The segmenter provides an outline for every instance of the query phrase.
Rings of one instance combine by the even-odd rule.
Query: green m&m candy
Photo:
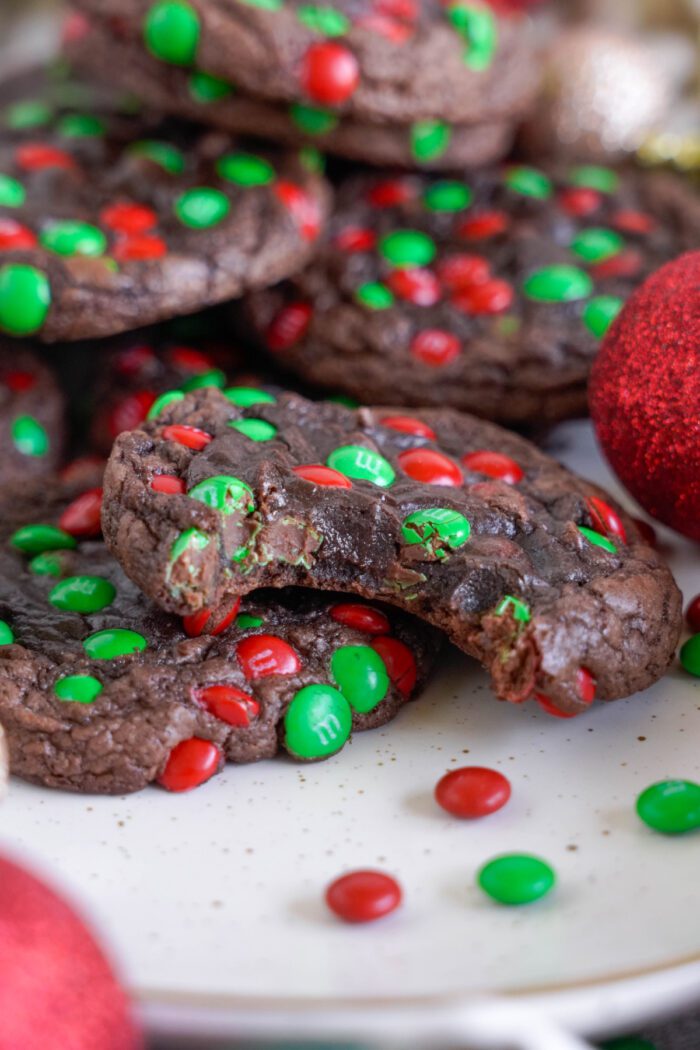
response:
[[[275,180],[276,174],[274,167],[265,159],[252,154],[238,153],[236,154],[229,154],[221,158],[216,165],[217,172],[222,179],[244,187],[267,185]]]
[[[394,295],[388,287],[380,282],[366,282],[359,287],[355,293],[356,300],[362,305],[373,310],[381,310],[389,308],[394,304],[395,300]]]
[[[395,481],[395,472],[390,463],[378,453],[363,446],[353,445],[347,445],[334,450],[327,458],[327,466],[354,480],[365,480],[371,482],[379,487],[388,487]]]
[[[586,526],[578,526],[579,531],[590,543],[603,549],[610,553],[617,553],[617,548],[609,539],[598,532]]]
[[[319,136],[334,130],[338,123],[338,116],[332,111],[320,107],[296,102],[291,104],[289,111],[290,118],[297,128],[308,135]]]
[[[60,577],[63,570],[62,561],[60,555],[48,552],[43,552],[33,557],[28,565],[29,570],[36,575],[43,575],[56,577]]]
[[[108,245],[107,238],[101,230],[90,224],[78,221],[57,221],[47,226],[40,236],[40,242],[44,248],[62,256],[71,256],[80,255],[90,257],[98,257],[106,252]]]
[[[207,187],[194,187],[184,192],[175,203],[175,213],[182,224],[190,228],[199,230],[214,227],[223,221],[229,214],[231,205],[228,197],[219,190]]]
[[[264,10],[273,11],[280,10],[283,6],[285,0],[239,0],[239,2],[248,6]]]
[[[288,751],[296,757],[308,759],[324,758],[340,750],[349,738],[352,726],[352,715],[349,703],[339,691],[329,685],[316,684],[304,687],[296,693],[284,717],[285,745]]]
[[[49,439],[46,430],[37,420],[30,416],[21,416],[12,421],[11,432],[12,441],[16,449],[22,454],[35,457],[45,456],[49,449]]]
[[[205,480],[199,483],[188,492],[190,498],[197,500],[227,515],[242,510],[249,513],[256,509],[252,490],[244,481],[232,476],[220,475]]]
[[[535,168],[524,166],[518,166],[509,168],[504,177],[505,184],[514,191],[524,196],[542,200],[549,198],[553,191],[552,182],[544,173]]]
[[[57,127],[58,132],[65,137],[74,138],[85,138],[98,137],[106,133],[106,127],[103,121],[99,118],[89,114],[68,114],[59,120]]]
[[[572,169],[569,173],[569,180],[571,184],[577,187],[592,189],[605,193],[613,193],[619,186],[619,176],[612,170],[604,167],[593,165],[582,165]]]
[[[174,542],[171,548],[170,558],[171,564],[181,558],[185,553],[201,551],[208,547],[210,539],[205,533],[193,527],[184,531],[180,535]]]
[[[191,97],[197,102],[204,104],[210,104],[221,100],[230,96],[234,91],[233,85],[226,81],[201,71],[196,71],[189,77],[188,84]]]
[[[230,422],[229,426],[251,440],[258,442],[262,442],[272,439],[277,433],[277,427],[265,420],[253,418],[244,419]]]
[[[497,47],[498,33],[496,20],[490,8],[486,4],[466,2],[468,0],[453,0],[447,6],[447,18],[467,44],[463,57],[465,64],[475,71],[483,71],[491,65]]]
[[[482,890],[495,901],[508,905],[520,905],[530,903],[543,897],[550,892],[555,883],[555,875],[551,866],[539,858],[528,854],[508,854],[493,859],[482,867],[478,874],[478,882]]]
[[[662,833],[674,835],[700,828],[700,784],[685,780],[667,780],[651,785],[638,796],[636,807],[640,819],[651,828]]]
[[[57,680],[54,685],[54,691],[56,696],[63,701],[87,704],[92,703],[103,690],[103,684],[93,676],[85,674],[67,676]]]
[[[235,623],[236,627],[242,630],[256,628],[263,625],[264,621],[263,618],[247,614],[242,613],[237,616]]]
[[[402,525],[402,535],[407,545],[422,544],[430,551],[437,553],[441,543],[452,549],[460,548],[469,539],[471,528],[469,521],[461,513],[449,508],[434,507],[414,512],[406,517]]]
[[[24,204],[26,197],[26,192],[22,184],[16,179],[5,174],[0,173],[0,206],[12,208],[20,207]]]
[[[351,26],[349,19],[343,14],[330,6],[319,4],[303,4],[297,11],[297,17],[300,22],[316,32],[329,37],[336,37],[347,33]]]
[[[331,671],[334,679],[344,697],[356,711],[364,713],[371,711],[384,699],[388,691],[390,682],[386,667],[380,655],[369,646],[352,645],[339,648],[334,654],[331,661]]]
[[[185,394],[180,390],[171,390],[164,393],[158,397],[151,407],[147,415],[147,420],[156,419],[167,405],[184,400]]]
[[[535,271],[526,279],[523,286],[525,294],[529,299],[547,303],[567,302],[582,299],[589,295],[593,289],[593,283],[588,274],[576,267],[561,264],[544,267]]]
[[[44,325],[51,302],[51,294],[50,285],[46,274],[32,266],[18,263],[10,263],[0,267],[0,330],[15,336],[26,336],[36,333]]]
[[[244,408],[259,404],[272,404],[276,403],[276,397],[268,392],[257,388],[240,386],[228,388],[224,392],[224,396],[231,402],[238,407]]]
[[[54,526],[39,524],[31,524],[18,528],[10,538],[11,545],[24,553],[33,555],[53,550],[69,550],[77,547],[77,540],[72,536],[61,529]]]
[[[147,647],[147,640],[138,633],[128,629],[117,628],[99,631],[87,637],[83,642],[83,646],[87,654],[91,659],[102,660],[110,660],[144,651]]]
[[[0,620],[0,646],[13,644],[14,640],[14,634],[8,623],[4,620]]]
[[[167,142],[156,140],[143,140],[130,146],[129,153],[138,157],[143,157],[156,164],[170,175],[181,175],[185,169],[185,159],[183,154],[178,148]]]
[[[412,157],[419,163],[424,163],[442,156],[446,151],[449,145],[452,133],[450,125],[440,121],[422,121],[412,124],[410,137]]]
[[[435,183],[428,187],[423,195],[423,203],[427,209],[437,212],[455,212],[467,208],[473,199],[473,192],[464,182],[443,180]]]
[[[225,386],[227,380],[224,372],[220,369],[212,369],[194,376],[182,384],[180,388],[185,394],[193,391],[210,387],[215,387],[221,389]]]
[[[624,240],[619,234],[612,230],[601,228],[589,228],[578,233],[571,242],[571,250],[582,259],[591,263],[599,263],[616,255],[624,248]]]
[[[700,677],[700,633],[697,633],[687,640],[682,647],[680,653],[680,660],[681,664],[686,671],[692,675]]]
[[[159,0],[148,9],[144,24],[144,38],[149,51],[157,58],[171,64],[183,66],[191,65],[195,60],[201,32],[199,16],[193,7],[184,0]]]
[[[531,619],[531,613],[528,605],[520,599],[511,595],[506,595],[497,606],[495,610],[496,614],[500,616],[510,612],[516,621],[522,623],[528,623]]]
[[[29,99],[16,102],[5,111],[4,121],[6,126],[14,130],[20,130],[45,126],[52,118],[52,108],[42,101]]]
[[[379,250],[384,259],[396,267],[419,267],[429,265],[434,259],[437,251],[435,243],[429,235],[417,230],[403,229],[394,231],[383,236],[379,242]]]
[[[598,338],[602,338],[622,308],[624,302],[620,297],[611,295],[601,295],[590,299],[584,307],[582,316],[584,324],[591,333]]]
[[[49,602],[57,608],[84,614],[96,613],[111,604],[116,596],[116,589],[110,581],[101,577],[83,575],[69,577],[54,586],[48,597]]]

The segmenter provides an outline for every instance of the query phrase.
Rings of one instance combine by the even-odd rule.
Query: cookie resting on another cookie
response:
[[[290,590],[260,593],[230,605],[222,618],[199,613],[183,621],[156,608],[123,573],[99,538],[92,492],[68,502],[60,486],[52,490],[3,501],[3,536],[0,560],[0,719],[7,732],[13,773],[35,783],[76,791],[114,794],[136,791],[156,780],[171,791],[195,787],[221,769],[225,761],[240,763],[272,757],[282,748],[300,760],[322,759],[339,751],[353,731],[383,725],[422,687],[440,646],[433,630],[397,610],[379,608],[342,596]]]
[[[164,397],[154,419],[117,439],[105,474],[104,539],[129,575],[162,607],[182,615],[223,607],[235,597],[261,587],[294,585],[351,592],[397,605],[444,630],[450,639],[488,668],[497,697],[519,703],[535,695],[554,713],[575,714],[586,709],[594,698],[614,699],[645,688],[661,675],[672,661],[680,629],[680,597],[672,576],[659,555],[642,540],[633,522],[597,487],[574,476],[527,441],[496,426],[450,410],[350,409],[286,394],[269,403],[240,408],[215,389]]]
[[[488,3],[438,0],[337,0],[320,6],[297,0],[78,0],[77,5],[88,15],[104,20],[118,33],[166,64],[216,76],[256,97],[314,107],[319,113],[342,114],[360,120],[386,124],[428,120],[460,124],[517,118],[529,109],[540,75],[527,20],[497,15]]]
[[[99,97],[76,80],[52,80],[47,70],[0,84],[0,332],[52,342],[109,335],[209,306],[287,276],[309,259],[326,215],[329,195],[324,181],[296,154],[264,149],[252,153],[244,143],[222,132],[207,132],[147,114],[132,115],[127,104]]]
[[[307,269],[277,288],[249,296],[247,310],[260,341],[284,368],[323,388],[344,391],[366,404],[434,405],[458,408],[495,420],[519,424],[539,424],[586,413],[586,380],[603,334],[630,293],[651,271],[700,237],[700,200],[682,180],[666,173],[626,172],[581,165],[556,172],[516,165],[475,172],[463,179],[439,180],[418,177],[354,177],[341,186],[325,246]]]
[[[441,120],[417,120],[411,123],[371,123],[340,116],[329,110],[298,102],[284,105],[257,98],[210,74],[161,63],[137,41],[122,38],[120,22],[109,26],[94,19],[87,21],[70,45],[68,54],[79,70],[99,80],[106,80],[134,93],[161,111],[240,134],[262,137],[291,146],[304,146],[371,164],[433,170],[457,170],[491,163],[502,158],[510,149],[515,133],[515,120],[503,118],[453,126]]]

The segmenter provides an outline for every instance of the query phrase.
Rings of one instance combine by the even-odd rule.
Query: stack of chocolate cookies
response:
[[[569,717],[646,687],[669,667],[680,632],[679,593],[663,560],[611,498],[494,421],[525,426],[568,418],[585,410],[586,376],[600,340],[634,286],[698,235],[700,207],[680,182],[665,175],[504,159],[535,91],[537,63],[523,17],[485,3],[432,0],[342,0],[322,6],[291,0],[82,0],[67,23],[62,61],[0,85],[0,497],[0,720],[8,735],[13,772],[36,783],[89,792],[131,792],[155,781],[175,792],[200,785],[225,764],[271,757],[282,749],[298,761],[325,758],[340,750],[354,730],[382,725],[421,690],[444,636],[488,669],[496,697],[517,705],[534,700],[551,715]]]

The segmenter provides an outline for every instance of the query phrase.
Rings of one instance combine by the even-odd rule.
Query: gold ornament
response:
[[[565,30],[554,38],[545,61],[545,82],[543,96],[534,116],[527,124],[525,138],[528,147],[534,151],[572,159],[608,161],[619,159],[639,148],[652,129],[660,125],[677,89],[673,76],[656,61],[652,50],[632,37],[594,26],[586,25]]]

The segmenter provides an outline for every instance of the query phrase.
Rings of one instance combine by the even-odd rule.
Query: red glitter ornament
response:
[[[25,870],[5,859],[0,860],[0,1050],[46,1050],[51,1047],[87,1050],[136,1050],[143,1045],[130,1016],[127,998],[92,935],[68,905],[49,888]]]
[[[633,294],[611,327],[593,368],[590,387],[591,412],[600,444],[618,477],[649,514],[694,540],[700,540],[700,252],[689,252],[658,270]]]

